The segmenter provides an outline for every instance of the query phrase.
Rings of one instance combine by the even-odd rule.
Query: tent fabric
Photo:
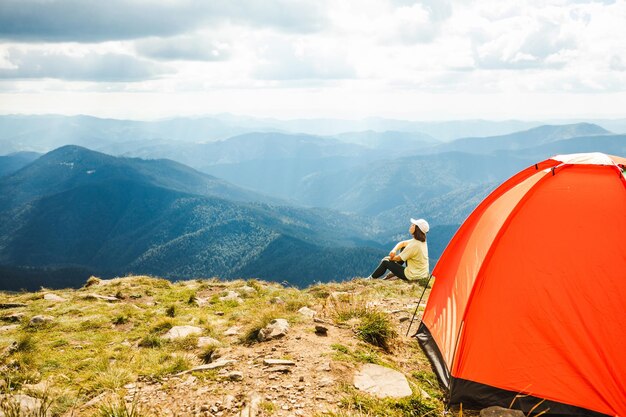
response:
[[[626,415],[626,320],[622,317],[626,311],[626,178],[623,172],[626,158],[595,154],[559,155],[525,169],[501,185],[480,204],[457,231],[432,272],[436,279],[423,316],[423,327],[417,336],[424,348],[430,340],[428,356],[439,365],[438,377],[450,391],[450,398],[472,398],[463,395],[463,384],[455,384],[455,380],[466,381],[499,390],[518,393],[608,415]]]

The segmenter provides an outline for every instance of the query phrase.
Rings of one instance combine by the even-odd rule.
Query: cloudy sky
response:
[[[578,0],[209,0],[1,0],[0,5],[0,113],[90,114],[110,117],[144,119],[182,115],[229,113],[285,118],[308,117],[359,118],[369,116],[395,117],[415,120],[484,118],[489,119],[534,119],[592,117],[626,117],[626,0],[604,1]]]

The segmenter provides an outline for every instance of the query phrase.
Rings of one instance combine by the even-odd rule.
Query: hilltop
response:
[[[11,401],[32,402],[31,406],[48,409],[48,416],[128,415],[139,416],[363,416],[367,415],[410,416],[441,413],[443,409],[441,391],[427,361],[415,340],[404,336],[422,288],[418,283],[355,280],[343,283],[318,284],[302,290],[257,280],[224,282],[216,279],[172,282],[162,279],[136,276],[106,280],[91,277],[82,289],[0,294],[0,353],[1,385],[11,400],[4,400],[4,412]],[[379,398],[355,387],[355,376],[365,371],[373,363],[398,372],[405,385],[392,391],[402,393],[403,398]],[[124,407],[135,408],[135,414],[122,414]],[[264,330],[274,319],[279,328]]]
[[[148,273],[174,279],[218,275],[225,278],[254,277],[284,281],[305,286],[322,279],[339,280],[365,273],[384,253],[371,238],[372,233],[363,220],[324,209],[301,208],[287,205],[169,160],[147,160],[111,156],[76,146],[65,146],[44,155],[16,172],[0,178],[0,272],[0,288],[14,290],[25,288],[31,290],[43,286],[59,288],[58,270],[63,269],[79,281],[64,279],[64,285],[78,286],[92,274],[109,277]]]

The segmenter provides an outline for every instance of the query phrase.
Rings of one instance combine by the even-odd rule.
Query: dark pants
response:
[[[405,275],[404,271],[405,267],[401,264],[393,261],[389,261],[388,259],[384,258],[374,272],[371,274],[372,278],[379,278],[388,270],[398,277],[404,280],[408,280]]]

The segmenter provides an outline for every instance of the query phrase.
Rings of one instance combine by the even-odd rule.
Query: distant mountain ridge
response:
[[[577,137],[597,135],[608,135],[612,133],[597,125],[588,123],[577,123],[579,124],[559,125],[546,125],[537,127],[527,130],[499,136],[483,137],[471,137],[458,139],[448,143],[440,145],[437,150],[438,152],[445,151],[458,151],[474,153],[487,153],[499,150],[505,150],[512,151],[544,145],[557,141]]]
[[[27,165],[31,162],[38,158],[41,154],[34,152],[18,152],[12,153],[8,155],[0,156],[0,177],[10,174],[18,170]]]
[[[288,281],[302,286],[322,277],[339,280],[369,272],[393,242],[405,238],[408,217],[425,217],[431,224],[430,242],[431,256],[435,261],[460,223],[491,190],[518,171],[555,154],[597,152],[626,156],[626,135],[612,133],[598,125],[587,123],[535,126],[530,123],[520,123],[526,130],[494,136],[471,137],[469,129],[465,137],[445,143],[428,134],[408,131],[420,123],[371,119],[363,122],[335,121],[317,131],[340,131],[332,136],[292,132],[296,127],[315,131],[315,120],[286,121],[247,119],[228,136],[197,144],[186,139],[203,137],[214,124],[207,118],[139,122],[98,119],[45,117],[50,136],[34,122],[38,118],[0,117],[0,148],[7,144],[19,150],[23,139],[44,146],[63,140],[62,132],[77,134],[76,143],[92,143],[105,154],[79,146],[63,146],[40,157],[36,154],[0,156],[0,270],[28,277],[47,271],[57,280],[59,268],[83,274],[98,270],[111,274],[142,273],[176,277],[219,275],[226,278],[242,276]],[[514,124],[463,123],[421,124],[446,128],[506,129]],[[219,123],[232,127],[242,118],[219,116]],[[368,128],[341,132],[345,126]],[[397,130],[376,130],[382,126],[394,126]],[[271,131],[280,121],[283,131]],[[7,118],[19,126],[12,131]]]
[[[24,203],[33,198],[52,193],[57,193],[84,184],[90,184],[108,181],[114,179],[143,181],[156,186],[160,186],[187,193],[211,196],[218,196],[238,201],[278,202],[279,201],[232,185],[223,180],[196,171],[179,163],[169,160],[146,160],[135,158],[118,158],[74,145],[66,145],[42,156],[31,164],[0,180],[0,209],[4,206]]]
[[[77,268],[101,271],[105,274],[118,275],[139,271],[173,278],[219,275],[226,278],[235,278],[245,271],[253,271],[258,278],[286,280],[299,286],[324,278],[340,280],[350,276],[365,274],[384,252],[368,239],[366,227],[354,218],[347,219],[336,213],[231,200],[192,192],[205,190],[206,183],[212,183],[213,178],[170,161],[149,161],[113,157],[75,146],[67,146],[45,155],[13,175],[0,179],[0,192],[14,196],[0,204],[0,265],[40,268]],[[276,255],[277,247],[290,267],[273,276],[268,271],[277,269],[274,263],[261,264],[258,259],[270,259],[269,253]],[[218,191],[231,195],[237,188],[220,181]],[[346,263],[344,256],[353,259]]]

